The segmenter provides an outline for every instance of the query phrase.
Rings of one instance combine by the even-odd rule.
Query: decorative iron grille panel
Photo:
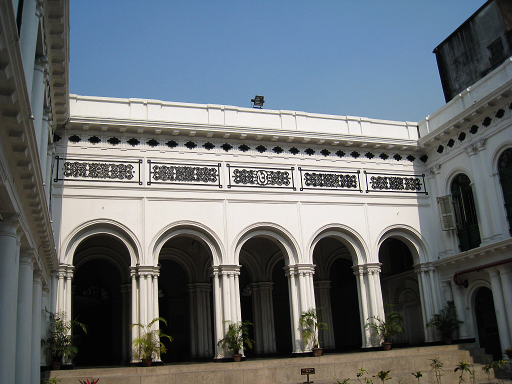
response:
[[[366,177],[367,193],[372,192],[387,192],[410,193],[416,193],[428,195],[425,184],[424,174],[418,175],[394,174],[372,173],[364,171]]]
[[[235,187],[250,187],[273,188],[282,188],[296,190],[293,177],[293,167],[287,168],[275,168],[253,167],[231,167],[228,163],[227,165],[229,176],[229,181],[228,188]]]
[[[147,160],[149,167],[149,178],[148,185],[161,183],[166,184],[181,184],[196,185],[217,186],[222,189],[222,187],[220,180],[220,170],[221,164],[213,165],[205,165],[183,164],[172,163],[152,162],[151,160]]]
[[[67,158],[56,156],[57,161],[55,182],[60,180],[75,181],[98,181],[111,182],[134,183],[142,185],[141,176],[141,168],[142,160],[134,161],[122,161],[94,160],[88,160]]]
[[[359,171],[355,172],[347,172],[323,171],[298,168],[301,179],[301,186],[300,191],[307,189],[324,189],[345,190],[349,190],[363,192],[361,188],[360,189]]]

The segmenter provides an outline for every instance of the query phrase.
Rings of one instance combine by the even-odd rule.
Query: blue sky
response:
[[[256,94],[265,96],[265,109],[291,110],[402,121],[419,121],[445,104],[433,49],[480,7],[485,0],[167,0],[71,0],[71,21],[70,92],[80,95],[156,99],[167,101],[251,107],[250,101]]]

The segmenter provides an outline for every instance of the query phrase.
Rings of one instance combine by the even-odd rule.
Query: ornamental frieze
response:
[[[294,183],[293,174],[294,168],[276,168],[254,167],[243,167],[241,166],[233,167],[227,164],[229,179],[228,188],[237,187],[251,187],[274,188],[284,188],[296,190]]]
[[[149,185],[157,183],[172,184],[205,185],[217,186],[222,189],[222,187],[220,180],[220,170],[221,164],[211,165],[178,164],[174,163],[170,163],[154,162],[148,159],[149,173],[150,177],[147,183]]]
[[[56,176],[54,180],[56,182],[60,180],[73,181],[105,181],[112,182],[135,183],[142,185],[140,167],[143,160],[133,161],[117,161],[95,160],[88,160],[67,158],[56,156]]]
[[[347,190],[357,191],[361,192],[359,176],[360,172],[348,172],[322,171],[306,169],[299,167],[298,168],[300,174],[301,186],[300,190],[302,191],[306,189],[324,189]]]
[[[424,174],[419,175],[409,174],[396,174],[372,173],[364,171],[365,177],[366,177],[367,193],[372,192],[391,192],[412,193],[416,193],[428,195],[425,184]]]

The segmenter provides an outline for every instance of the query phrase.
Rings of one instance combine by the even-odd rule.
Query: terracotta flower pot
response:
[[[314,348],[312,349],[313,353],[313,356],[321,356],[323,352],[322,348]]]
[[[62,357],[60,356],[53,356],[52,359],[52,369],[55,370],[60,370],[62,365]]]
[[[382,345],[382,347],[384,351],[388,351],[391,350],[391,343],[389,342],[383,342]]]
[[[233,354],[233,360],[236,362],[240,362],[242,357],[242,355],[240,354]]]
[[[152,358],[143,358],[142,361],[142,366],[145,367],[150,367],[152,363]]]

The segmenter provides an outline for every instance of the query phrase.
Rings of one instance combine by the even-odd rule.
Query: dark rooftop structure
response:
[[[512,56],[512,0],[489,0],[438,46],[434,50],[437,61],[446,102],[452,99],[463,90],[471,86],[505,61],[508,57]]]

